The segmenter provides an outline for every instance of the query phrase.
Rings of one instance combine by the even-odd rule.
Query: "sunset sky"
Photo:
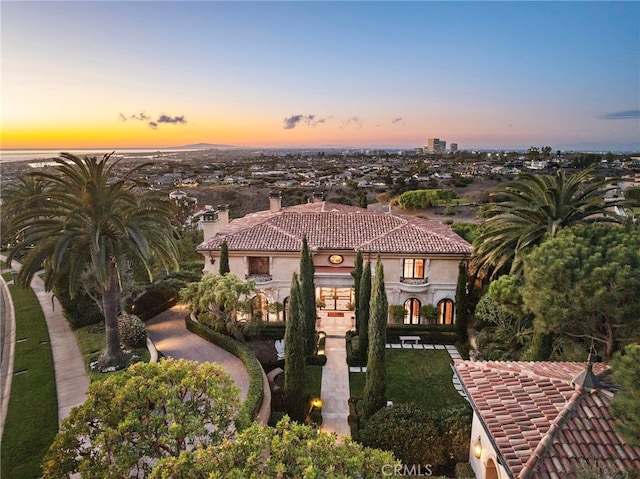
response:
[[[418,147],[434,136],[459,144],[459,148],[523,148],[548,145],[555,149],[640,150],[640,2],[630,2],[158,2],[0,2],[1,27],[1,148],[156,148],[204,142],[240,146],[265,147],[331,146],[348,147]]]

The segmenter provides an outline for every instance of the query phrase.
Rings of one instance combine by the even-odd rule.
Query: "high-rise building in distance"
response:
[[[446,151],[446,141],[438,138],[429,138],[426,146],[425,147],[425,153],[440,153]]]

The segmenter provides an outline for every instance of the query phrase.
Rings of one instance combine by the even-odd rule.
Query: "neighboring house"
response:
[[[578,466],[599,466],[624,471],[640,468],[640,448],[627,445],[616,432],[610,409],[614,389],[610,381],[610,369],[603,364],[564,362],[492,362],[455,360],[455,369],[474,410],[470,446],[470,463],[478,479],[573,479]]]
[[[323,201],[321,194],[315,194],[312,203],[282,208],[280,192],[270,195],[270,209],[248,215],[230,222],[228,208],[225,204],[203,214],[205,241],[196,248],[205,258],[205,272],[218,272],[221,243],[226,240],[229,252],[230,272],[243,279],[254,279],[258,291],[257,304],[266,319],[273,320],[277,316],[268,313],[267,304],[276,302],[286,306],[293,272],[299,272],[300,254],[303,235],[306,235],[314,259],[316,296],[322,310],[335,311],[350,311],[355,301],[352,272],[357,251],[362,251],[365,262],[370,259],[373,271],[379,253],[384,266],[385,284],[389,304],[405,305],[405,324],[424,324],[426,319],[420,317],[420,307],[426,305],[438,306],[440,312],[436,324],[453,324],[455,320],[455,307],[454,302],[459,263],[470,257],[472,246],[446,226],[438,222],[394,214],[376,212],[366,209]]]

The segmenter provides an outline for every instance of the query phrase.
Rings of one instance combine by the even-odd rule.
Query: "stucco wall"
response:
[[[454,300],[458,274],[458,267],[461,257],[452,256],[444,258],[415,255],[415,257],[425,259],[425,275],[428,279],[428,283],[415,285],[401,282],[403,271],[403,257],[398,255],[382,257],[384,269],[385,283],[389,304],[403,304],[409,298],[418,298],[423,306],[429,304],[436,306],[441,299]],[[353,279],[349,273],[353,268],[356,254],[337,251],[323,251],[313,255],[316,269],[316,286],[333,287],[353,287]],[[299,254],[267,253],[270,259],[269,268],[271,279],[265,282],[256,282],[256,288],[264,292],[269,300],[282,303],[289,295],[293,272],[299,272]],[[259,256],[263,253],[238,252],[229,252],[229,264],[231,272],[242,279],[246,279],[248,274],[248,256]],[[219,269],[218,251],[212,255],[216,261],[211,265],[209,255],[205,255],[205,272],[217,273]],[[344,259],[342,263],[333,268],[328,259],[331,254],[340,254]],[[372,277],[374,276],[376,257],[371,257]]]

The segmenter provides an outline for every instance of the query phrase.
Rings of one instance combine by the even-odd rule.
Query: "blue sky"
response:
[[[429,137],[438,137],[466,148],[523,148],[548,145],[555,149],[640,149],[640,2],[85,2],[1,2],[2,148],[170,146],[201,142],[254,146],[331,146],[412,147],[424,145]]]

